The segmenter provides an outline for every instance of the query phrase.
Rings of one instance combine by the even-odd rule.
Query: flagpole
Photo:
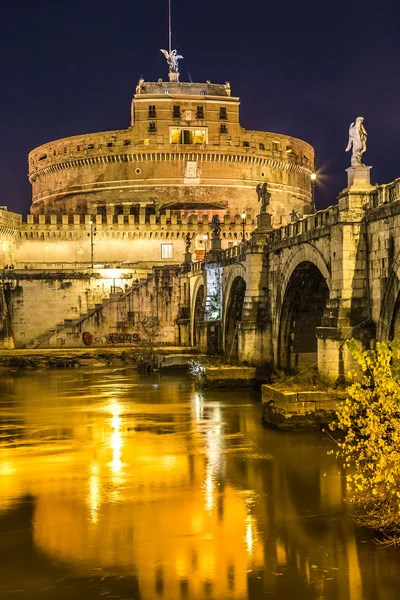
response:
[[[169,52],[171,55],[172,45],[172,40],[171,21],[171,0],[169,0]]]

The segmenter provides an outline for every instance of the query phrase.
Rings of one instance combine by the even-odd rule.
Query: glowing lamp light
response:
[[[241,215],[242,219],[245,219],[246,218],[246,214],[244,211]]]
[[[315,181],[317,176],[315,172],[314,171],[311,175],[311,180],[314,182]]]

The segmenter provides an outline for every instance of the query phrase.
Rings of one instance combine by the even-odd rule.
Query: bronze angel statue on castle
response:
[[[177,55],[177,50],[174,49],[169,52],[167,50],[161,49],[160,50],[164,55],[168,63],[170,72],[174,73],[178,73],[178,60],[185,58],[181,55]]]

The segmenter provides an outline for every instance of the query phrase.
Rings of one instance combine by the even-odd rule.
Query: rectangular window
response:
[[[173,105],[173,118],[181,118],[181,113],[180,106]]]
[[[227,118],[227,111],[226,107],[220,107],[220,111],[219,118],[222,119],[226,120]]]
[[[156,118],[156,106],[154,105],[149,105],[148,110],[148,118]]]
[[[248,141],[243,141],[243,147],[249,147],[250,145]]]
[[[220,127],[220,133],[222,134],[226,134],[227,132],[227,128],[226,124],[221,124]]]
[[[171,243],[161,243],[161,258],[164,259],[172,259],[173,257],[173,244]]]
[[[204,108],[201,106],[197,106],[196,114],[196,118],[200,120],[204,119]]]
[[[129,140],[124,140],[124,146],[126,146],[131,145],[131,141]]]
[[[156,124],[155,122],[149,122],[148,129],[149,133],[155,133],[157,131]]]
[[[195,144],[206,145],[206,129],[194,129],[172,128],[170,131],[170,144]]]
[[[94,144],[90,144],[87,146],[87,149],[91,150],[89,149],[94,149]]]
[[[279,142],[273,141],[272,144],[272,150],[275,151],[279,151],[280,149],[280,147]]]
[[[264,143],[259,143],[259,149],[261,150],[265,150],[265,146]]]

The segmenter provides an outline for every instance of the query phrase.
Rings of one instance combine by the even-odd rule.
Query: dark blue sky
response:
[[[349,125],[357,116],[363,116],[368,134],[368,151],[363,158],[366,164],[373,165],[372,183],[385,183],[400,175],[400,48],[399,31],[400,9],[396,1],[335,0],[331,3],[265,0],[204,0],[200,2],[173,0],[174,45],[185,58],[180,64],[181,80],[231,82],[233,94],[241,96],[241,123],[248,128],[281,132],[303,138],[315,147],[317,165],[322,172],[316,195],[319,208],[335,203],[337,194],[346,184],[344,169],[349,165],[349,156],[344,153]],[[140,74],[148,81],[167,76],[167,65],[158,49],[168,45],[167,0],[144,2],[121,0],[71,0],[64,2],[7,0],[2,3],[0,41],[1,99],[0,202],[15,211],[29,212],[30,186],[27,180],[27,153],[46,141],[80,133],[128,127],[131,98]]]

